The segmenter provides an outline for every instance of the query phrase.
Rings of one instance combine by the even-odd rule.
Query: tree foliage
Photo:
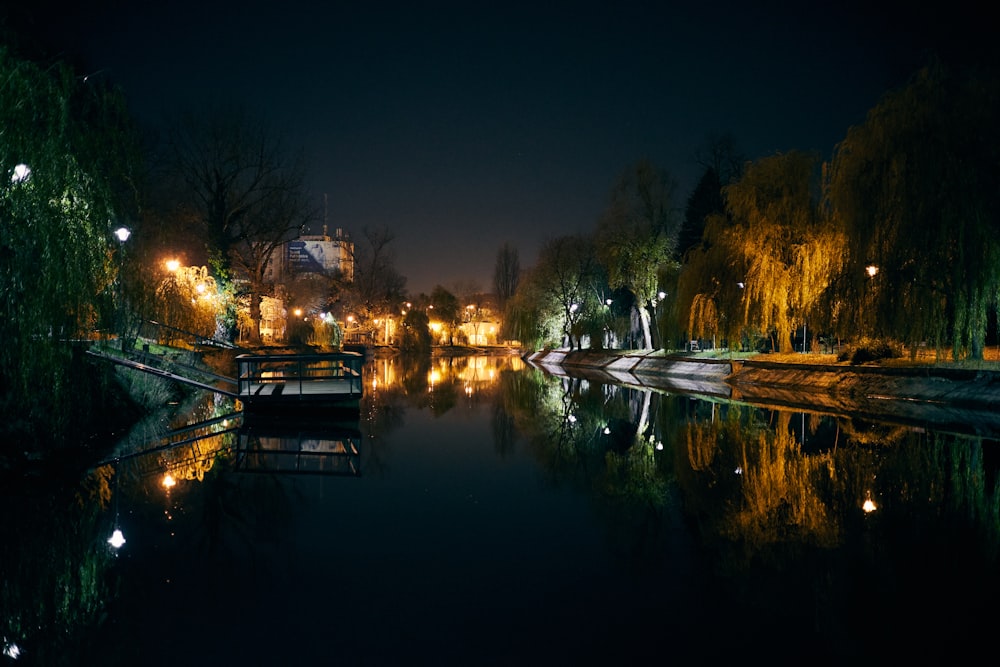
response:
[[[612,289],[625,288],[634,296],[641,324],[645,349],[653,348],[650,326],[650,312],[659,292],[658,278],[660,269],[671,262],[676,251],[681,222],[675,210],[675,196],[676,184],[672,178],[646,160],[642,160],[624,173],[612,192],[610,204],[599,221],[596,236],[596,248],[601,263],[607,272],[609,285]]]
[[[844,309],[843,329],[901,341],[912,345],[925,341],[935,346],[950,346],[956,356],[982,357],[988,313],[996,308],[1000,279],[1000,132],[996,120],[1000,111],[1000,89],[996,75],[964,74],[934,64],[918,72],[909,84],[886,94],[861,125],[852,128],[838,147],[828,175],[828,200],[835,219],[847,235],[850,250],[840,285],[841,297],[857,307]]]
[[[395,267],[395,255],[391,245],[395,237],[387,227],[377,228],[365,227],[362,234],[362,240],[355,243],[353,260],[354,268],[354,282],[343,296],[346,306],[356,312],[363,327],[372,327],[375,319],[390,314],[398,313],[400,304],[404,301],[406,280]]]
[[[592,317],[599,305],[600,285],[605,281],[596,257],[592,237],[580,235],[568,235],[547,240],[542,246],[537,267],[529,276],[532,283],[533,307],[538,312],[557,313],[556,317],[560,323],[561,341],[572,348],[574,339],[579,347],[582,332],[581,325],[587,318]]]
[[[515,293],[520,279],[521,269],[519,255],[517,248],[506,242],[498,251],[494,271],[494,288],[499,307],[502,312],[508,301]]]
[[[761,332],[775,332],[778,350],[790,352],[792,327],[803,324],[810,315],[840,266],[843,255],[843,235],[823,223],[819,215],[815,157],[801,152],[791,152],[762,159],[747,167],[743,177],[725,190],[728,211],[734,223],[726,232],[728,246],[736,251],[746,272],[743,291],[744,325]]]
[[[265,270],[274,252],[317,215],[308,202],[301,161],[287,152],[266,126],[240,111],[214,110],[206,114],[186,114],[170,137],[173,177],[183,183],[184,205],[199,223],[205,239],[210,262],[217,279],[226,284],[240,283],[246,286],[243,292],[249,300],[252,342],[259,341],[260,296],[271,295],[272,289],[265,281]]]
[[[5,396],[8,409],[58,425],[63,411],[57,408],[67,392],[65,370],[70,358],[69,339],[90,335],[96,328],[109,324],[116,307],[120,247],[111,235],[113,228],[135,212],[135,186],[132,178],[137,160],[136,138],[121,95],[115,90],[77,76],[60,62],[44,67],[19,59],[0,45],[0,309],[0,392]],[[40,395],[36,388],[40,386],[48,388]]]
[[[430,296],[430,305],[433,310],[434,318],[440,321],[448,329],[449,343],[454,344],[454,337],[455,329],[460,325],[462,318],[462,309],[457,297],[442,286],[436,284]]]

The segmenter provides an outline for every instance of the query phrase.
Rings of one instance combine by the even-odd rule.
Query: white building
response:
[[[353,244],[341,229],[337,229],[333,237],[328,236],[324,227],[324,234],[303,236],[286,243],[274,253],[265,270],[264,279],[269,282],[281,283],[291,278],[309,274],[318,274],[330,276],[341,274],[348,282],[353,281],[354,272],[353,255]]]

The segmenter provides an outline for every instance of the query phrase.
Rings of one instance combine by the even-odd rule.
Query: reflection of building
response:
[[[292,278],[313,274],[328,276],[343,276],[348,282],[353,281],[354,272],[353,257],[353,244],[341,229],[337,229],[333,237],[327,236],[324,229],[324,235],[302,236],[285,243],[283,247],[274,253],[265,270],[264,279],[269,282],[280,283]]]

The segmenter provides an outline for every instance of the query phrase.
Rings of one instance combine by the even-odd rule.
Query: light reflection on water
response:
[[[101,647],[102,664],[174,664],[183,648],[184,664],[630,664],[639,659],[667,661],[764,658],[772,662],[852,663],[863,659],[962,658],[986,637],[998,576],[997,442],[921,428],[734,404],[543,375],[515,358],[442,358],[415,365],[395,359],[374,360],[364,369],[367,394],[356,429],[340,424],[282,424],[282,433],[244,428],[160,449],[117,461],[119,517],[127,542],[104,570],[117,593],[103,601],[108,616],[82,653]],[[228,407],[206,399],[191,421],[209,422]]]

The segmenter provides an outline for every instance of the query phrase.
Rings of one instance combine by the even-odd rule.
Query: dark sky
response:
[[[962,32],[992,40],[985,13],[943,13],[934,6],[899,5],[905,11],[872,10],[873,3],[705,3],[699,2],[447,3],[325,2],[97,1],[72,10],[47,8],[43,0],[31,10],[47,17],[37,24],[48,40],[121,86],[140,120],[156,124],[176,110],[199,109],[223,101],[242,105],[284,134],[287,147],[304,150],[318,207],[327,195],[329,230],[341,228],[357,238],[364,227],[386,227],[394,233],[397,264],[412,294],[471,280],[490,291],[497,249],[506,241],[518,247],[523,267],[532,265],[545,238],[593,229],[618,174],[643,157],[672,172],[680,183],[680,208],[702,170],[692,158],[712,134],[731,133],[748,159],[794,149],[817,150],[825,157],[890,87],[901,83],[930,49]]]

